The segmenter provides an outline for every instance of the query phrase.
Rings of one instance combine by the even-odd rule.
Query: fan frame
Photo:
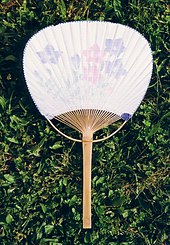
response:
[[[85,141],[85,140],[78,139],[70,136],[64,133],[53,124],[51,120],[47,118],[47,120],[56,131],[63,136],[70,140],[72,140],[72,141],[81,143]],[[117,129],[109,135],[105,137],[99,139],[93,140],[91,141],[94,143],[100,142],[108,139],[115,135],[116,133],[120,131],[127,122],[128,121],[124,121],[119,127],[118,129]]]

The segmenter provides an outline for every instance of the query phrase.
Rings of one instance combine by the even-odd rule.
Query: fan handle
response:
[[[91,171],[92,153],[93,136],[93,132],[89,130],[84,132],[83,133],[82,141],[83,153],[83,228],[86,229],[90,229],[91,227]]]

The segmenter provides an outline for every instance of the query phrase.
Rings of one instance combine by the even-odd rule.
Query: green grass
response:
[[[169,219],[169,195],[168,190],[169,182],[169,143],[168,139],[169,119],[169,89],[168,78],[169,74],[168,51],[168,15],[170,7],[168,1],[160,0],[122,0],[76,1],[52,0],[48,1],[24,0],[9,1],[2,0],[0,6],[0,129],[0,244],[4,245],[21,244],[78,245],[82,244],[111,245],[169,245],[168,233]],[[147,38],[153,51],[154,67],[151,83],[144,100],[132,120],[114,137],[102,143],[94,143],[93,154],[92,185],[92,200],[93,226],[92,230],[82,230],[82,153],[81,144],[71,142],[56,133],[39,113],[34,105],[26,87],[23,75],[22,66],[23,49],[27,41],[32,35],[45,26],[73,20],[87,20],[105,20],[124,24],[135,28]],[[110,129],[106,129],[100,133],[108,134]]]

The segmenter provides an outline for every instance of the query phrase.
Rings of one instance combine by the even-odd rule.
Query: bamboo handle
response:
[[[83,150],[83,228],[86,229],[90,229],[91,227],[91,170],[92,152],[92,146],[93,134],[91,131],[87,131],[83,133],[83,138],[82,142]]]

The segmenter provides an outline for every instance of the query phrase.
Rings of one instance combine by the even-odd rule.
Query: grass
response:
[[[0,42],[1,46],[0,69],[0,171],[0,244],[4,245],[15,244],[29,244],[70,245],[74,244],[127,245],[168,245],[169,207],[169,137],[169,89],[168,36],[169,8],[168,1],[154,0],[130,0],[76,1],[52,0],[48,1],[28,0],[9,1],[2,0],[0,4]],[[26,87],[23,75],[22,66],[23,49],[28,39],[35,33],[42,28],[49,25],[69,21],[86,19],[111,21],[131,26],[143,34],[149,41],[153,52],[154,62],[154,68],[151,83],[144,100],[132,120],[123,128],[119,134],[103,143],[95,144],[93,151],[92,188],[93,200],[93,230],[82,230],[82,153],[81,144],[73,143],[57,134],[53,130],[39,113],[34,105]],[[109,129],[105,129],[102,133],[109,133]]]

